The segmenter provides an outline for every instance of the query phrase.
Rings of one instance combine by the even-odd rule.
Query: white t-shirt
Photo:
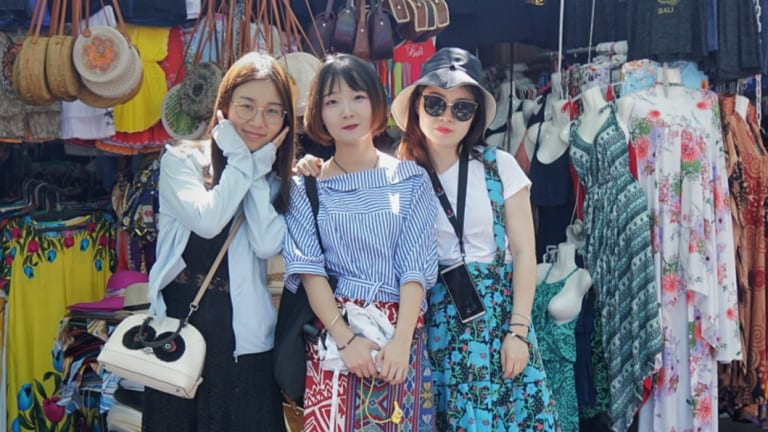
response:
[[[469,163],[466,208],[464,219],[464,244],[467,262],[478,262],[489,263],[493,261],[496,248],[493,232],[493,215],[485,181],[485,170],[481,160],[471,159]],[[524,188],[530,187],[531,183],[512,155],[497,148],[497,164],[503,187],[503,196],[505,200]],[[437,228],[438,254],[440,264],[449,265],[460,261],[461,255],[458,238],[441,205],[438,204]],[[453,209],[457,207],[459,161],[438,176]],[[505,239],[505,262],[512,262]]]

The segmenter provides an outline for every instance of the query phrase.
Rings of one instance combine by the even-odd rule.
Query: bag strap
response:
[[[317,184],[316,178],[312,176],[304,176],[305,188],[306,193],[309,200],[313,216],[313,219],[320,249],[323,254],[325,253],[319,229],[318,221],[319,203]]]
[[[182,329],[188,322],[192,314],[199,308],[199,304],[214,276],[235,234],[244,220],[244,214],[241,213],[235,221],[221,249],[215,259],[208,273],[202,283],[195,297],[189,306],[189,311],[186,317],[180,321],[178,328],[170,335],[164,338],[151,341],[147,341],[143,339],[144,332],[143,329],[153,318],[148,316],[144,321],[138,334],[139,339],[143,346],[151,348],[159,347],[175,339]]]

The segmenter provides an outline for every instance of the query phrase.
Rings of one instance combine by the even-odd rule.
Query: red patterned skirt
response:
[[[347,432],[364,430],[368,432],[431,432],[435,430],[435,426],[432,372],[427,353],[423,316],[419,316],[417,323],[411,348],[409,363],[411,367],[403,384],[391,385],[382,379],[360,379],[353,374],[337,374],[336,391],[335,423],[331,417],[334,407],[334,372],[321,369],[316,343],[307,343],[307,371],[304,401],[304,432]],[[389,319],[394,325],[397,321],[398,304],[390,302],[373,302],[377,307],[386,312]],[[399,423],[391,421],[396,405],[402,410],[403,416]],[[349,300],[363,307],[364,301],[337,299],[339,306]]]

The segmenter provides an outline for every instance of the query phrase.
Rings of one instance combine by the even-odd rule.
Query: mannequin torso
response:
[[[526,131],[524,115],[522,111],[515,111],[511,117],[509,126],[512,130],[508,133],[509,137],[506,148],[509,153],[514,154],[518,149],[525,135]],[[528,153],[529,157],[533,153]]]
[[[600,110],[608,104],[603,97],[601,90],[599,86],[595,86],[590,88],[582,93],[581,97],[583,104],[583,111],[579,119],[579,124],[576,131],[581,138],[587,142],[592,143],[596,134],[605,121],[609,114],[608,110]]]
[[[549,301],[548,311],[551,318],[559,325],[572,321],[578,317],[581,309],[582,298],[588,291],[592,284],[591,276],[588,271],[577,267],[575,261],[576,245],[569,243],[561,243],[558,247],[558,259],[554,264],[542,263],[537,266],[537,286],[543,283],[552,283],[563,282],[563,288]]]
[[[568,120],[568,113],[562,113],[561,107],[569,101],[559,99],[557,100],[552,100],[550,107],[551,120],[546,121],[541,124],[541,134],[539,142],[539,146],[536,157],[541,163],[548,164],[558,159],[568,148],[568,142],[567,133],[564,140],[561,131],[567,130]]]

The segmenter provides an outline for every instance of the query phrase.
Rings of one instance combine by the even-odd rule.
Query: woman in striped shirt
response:
[[[342,54],[328,58],[313,82],[305,115],[306,131],[313,141],[336,147],[335,155],[322,165],[317,184],[320,205],[316,229],[303,177],[294,177],[286,220],[287,231],[284,250],[287,289],[295,291],[299,283],[303,283],[313,310],[336,344],[347,373],[341,374],[322,369],[316,343],[307,346],[308,372],[304,399],[306,431],[394,431],[399,430],[434,431],[431,371],[427,357],[424,327],[425,293],[435,284],[437,267],[435,228],[436,204],[427,172],[414,162],[398,160],[375,149],[372,138],[385,130],[387,122],[387,105],[384,90],[373,67],[356,57]],[[373,304],[386,315],[395,328],[393,337],[386,343],[379,345],[353,332],[341,316],[347,301],[362,306]],[[336,288],[333,292],[327,277],[337,278]]]

